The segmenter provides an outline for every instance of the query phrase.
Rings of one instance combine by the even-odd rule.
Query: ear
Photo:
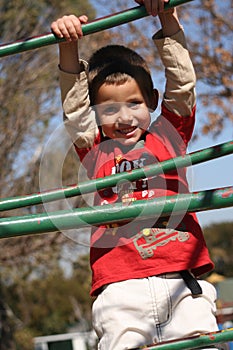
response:
[[[152,111],[156,111],[155,110],[157,107],[158,106],[159,94],[157,89],[153,89],[152,97],[150,102],[150,106],[149,106]]]

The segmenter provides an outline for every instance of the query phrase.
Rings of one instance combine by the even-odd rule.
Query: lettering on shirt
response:
[[[180,231],[168,228],[145,228],[132,237],[132,241],[135,247],[142,259],[147,259],[153,257],[155,253],[155,251],[161,247],[176,241],[185,242],[190,239],[190,234],[185,231]],[[144,178],[133,182],[131,182],[126,180],[119,182],[116,186],[111,189],[113,193],[117,194],[119,201],[126,204],[138,200],[154,197],[155,193],[153,189],[148,188],[148,178]],[[119,155],[115,160],[115,164],[112,168],[112,174],[124,172],[129,172],[135,169],[145,167],[148,163],[148,156],[144,153],[141,158],[133,160],[128,160]],[[104,234],[115,236],[120,225],[116,224],[109,224]],[[106,196],[102,203],[103,204],[109,204]]]
[[[126,180],[119,183],[114,187],[112,189],[114,193],[118,194],[119,200],[123,203],[127,203],[132,202],[138,199],[138,196],[134,196],[134,192],[140,191],[143,198],[148,197],[148,178],[143,178],[134,182],[130,182]],[[128,160],[124,158],[120,154],[115,160],[115,165],[112,169],[112,174],[120,173],[125,172],[129,172],[135,169],[142,168],[146,165],[147,158],[144,153],[141,158],[132,160]]]

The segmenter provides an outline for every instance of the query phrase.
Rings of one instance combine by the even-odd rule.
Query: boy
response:
[[[156,109],[158,101],[158,92],[153,87],[150,72],[144,60],[132,50],[119,45],[106,46],[93,54],[88,63],[78,59],[78,49],[76,41],[82,36],[81,24],[88,22],[86,17],[65,16],[52,23],[51,28],[57,36],[66,38],[67,42],[59,44],[60,56],[61,91],[64,111],[65,124],[71,136],[78,154],[88,173],[91,178],[104,177],[118,172],[127,171],[184,154],[193,131],[195,112],[195,76],[186,46],[184,34],[175,9],[163,10],[164,2],[160,0],[138,0],[137,2],[145,5],[149,14],[159,17],[162,28],[153,38],[165,67],[166,79],[166,90],[163,98],[161,115],[151,125],[151,113]],[[184,213],[180,215],[171,214],[168,218],[156,218],[148,220],[134,220],[117,225],[94,227],[92,232],[90,258],[93,275],[91,294],[97,297],[93,305],[93,325],[99,338],[99,350],[121,350],[217,330],[217,326],[214,314],[216,293],[213,287],[204,281],[197,281],[195,277],[213,269],[213,264],[209,257],[203,236],[195,214]],[[170,173],[130,183],[126,181],[113,188],[100,191],[95,195],[94,205],[112,204],[114,211],[114,203],[120,201],[128,206],[132,201],[172,195],[189,192],[184,168]]]

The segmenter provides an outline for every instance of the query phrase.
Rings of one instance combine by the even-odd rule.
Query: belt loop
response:
[[[184,281],[186,285],[190,290],[192,293],[192,295],[197,295],[202,294],[202,289],[195,277],[193,277],[191,273],[187,270],[183,270],[185,271],[180,271],[180,274]]]

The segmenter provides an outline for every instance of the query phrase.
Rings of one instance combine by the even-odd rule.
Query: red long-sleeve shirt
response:
[[[94,111],[91,110],[88,93],[87,72],[83,71],[77,75],[61,72],[61,87],[65,124],[72,138],[81,161],[86,168],[89,178],[102,178],[119,172],[128,171],[186,154],[187,146],[192,134],[195,120],[195,76],[186,46],[182,30],[170,38],[154,38],[165,67],[166,81],[166,87],[163,99],[161,115],[155,120],[139,142],[133,148],[126,150],[116,141],[104,137],[96,121]],[[118,225],[96,227],[92,228],[90,258],[93,275],[91,294],[96,296],[104,285],[128,279],[140,278],[184,270],[191,270],[197,277],[213,268],[200,226],[194,213],[187,214],[185,210],[178,215],[173,213],[167,218],[155,218],[143,220],[134,219],[127,223]],[[131,183],[120,183],[113,188],[100,191],[95,194],[94,205],[111,205],[114,211],[114,202],[121,202],[128,205],[136,200],[145,199],[149,201],[154,198],[189,192],[185,169],[179,169],[175,171],[148,179],[144,179]]]

